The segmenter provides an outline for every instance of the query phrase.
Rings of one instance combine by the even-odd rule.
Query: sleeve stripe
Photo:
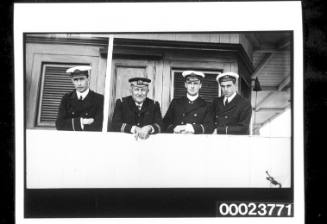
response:
[[[74,120],[74,118],[72,118],[72,127],[73,131],[75,131]]]
[[[121,132],[124,132],[125,126],[126,128],[126,123],[123,123],[121,127]]]
[[[154,122],[154,127],[155,125],[158,129],[158,133],[161,133],[161,128],[159,124],[155,123]]]
[[[203,125],[201,123],[200,125],[202,129],[202,133],[205,133],[205,129]]]

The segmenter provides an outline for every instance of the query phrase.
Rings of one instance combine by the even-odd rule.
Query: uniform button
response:
[[[219,123],[215,122],[215,126],[216,125]]]
[[[216,115],[216,119],[217,118],[220,116]]]
[[[138,127],[140,124],[141,123],[137,123]]]
[[[193,101],[189,101],[189,104],[193,104]]]
[[[183,113],[182,116],[185,117],[185,113]]]
[[[227,117],[229,116],[225,116],[225,119],[229,118]]]
[[[196,124],[194,121],[193,124]]]
[[[197,114],[195,112],[194,117],[197,117]]]
[[[184,123],[185,122],[181,122],[182,126]]]
[[[73,115],[76,113],[72,112],[72,116]]]
[[[88,114],[89,113],[84,114],[87,116]]]

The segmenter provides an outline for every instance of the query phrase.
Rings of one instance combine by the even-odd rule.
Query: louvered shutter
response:
[[[74,65],[49,64],[48,64],[43,64],[42,74],[42,78],[40,91],[39,110],[37,122],[37,126],[47,126],[51,127],[55,125],[55,121],[57,116],[59,105],[64,94],[73,90],[74,88],[70,78],[66,73],[66,70]]]
[[[219,72],[215,73],[212,72],[208,73],[204,72],[205,76],[205,78],[202,83],[202,87],[200,90],[200,95],[204,100],[208,102],[212,102],[213,98],[218,96],[218,85],[216,81],[216,78]],[[174,74],[174,98],[178,98],[186,95],[186,89],[184,83],[184,79],[181,71],[176,71]]]

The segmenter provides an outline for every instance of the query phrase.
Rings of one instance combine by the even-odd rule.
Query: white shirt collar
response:
[[[135,102],[136,107],[137,106],[141,106],[142,108],[143,102],[140,103],[136,102]]]
[[[230,103],[235,97],[237,93],[235,92],[229,97],[227,97],[225,95],[224,100],[225,103],[226,98],[228,99],[228,103]]]
[[[89,87],[87,90],[81,93],[81,92],[76,91],[77,95],[77,97],[79,100],[81,96],[83,101],[84,100],[88,94],[89,92]]]
[[[199,94],[195,95],[196,96],[192,96],[188,94],[187,93],[187,98],[191,101],[192,101],[196,100],[199,96]]]

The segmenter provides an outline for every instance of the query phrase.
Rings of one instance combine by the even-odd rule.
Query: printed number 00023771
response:
[[[218,207],[217,216],[222,217],[249,216],[258,216],[263,217],[265,216],[270,217],[288,217],[293,216],[292,213],[292,204],[288,203],[265,203],[259,202],[261,203],[253,202],[246,203],[242,202],[236,202],[232,203],[222,203],[218,204]]]

